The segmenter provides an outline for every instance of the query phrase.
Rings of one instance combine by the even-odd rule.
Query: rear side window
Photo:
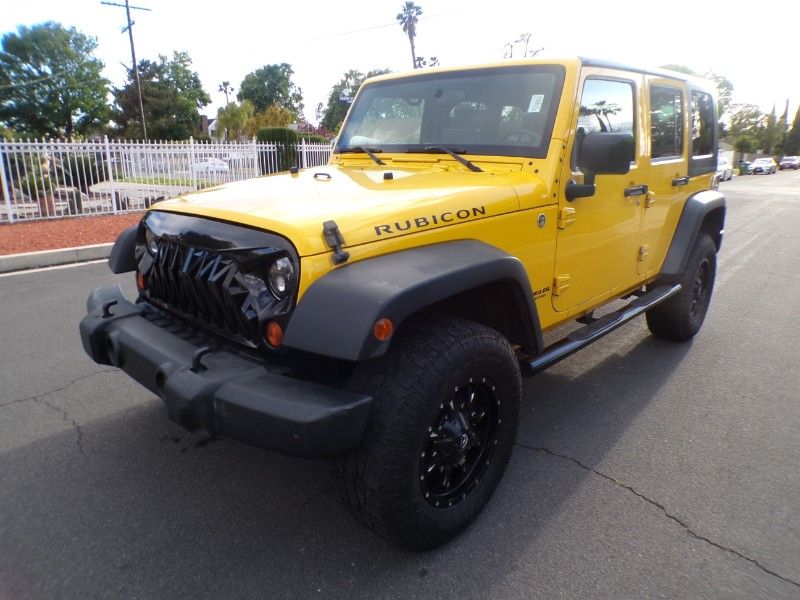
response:
[[[713,95],[693,88],[690,93],[689,108],[689,127],[690,147],[689,176],[693,176],[712,173],[716,172],[717,140],[716,109]]]
[[[713,154],[714,132],[715,127],[713,99],[711,95],[697,91],[692,91],[691,109],[692,157],[703,157]]]
[[[650,90],[651,146],[651,155],[652,159],[679,157],[683,155],[683,95],[680,89],[663,86],[652,86]]]

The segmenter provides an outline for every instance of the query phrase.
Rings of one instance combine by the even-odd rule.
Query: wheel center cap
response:
[[[459,441],[459,449],[462,451],[466,450],[469,444],[469,436],[465,433],[460,436]]]

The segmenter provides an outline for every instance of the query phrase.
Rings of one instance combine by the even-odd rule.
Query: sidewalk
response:
[[[135,213],[90,217],[80,217],[41,221],[9,223],[0,224],[0,272],[4,272],[78,262],[106,257],[110,250],[109,244],[115,241],[121,231],[135,224],[140,220],[142,213]]]

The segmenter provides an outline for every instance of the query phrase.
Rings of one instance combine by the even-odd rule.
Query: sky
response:
[[[544,47],[540,57],[587,56],[646,66],[681,63],[699,72],[712,70],[727,77],[734,83],[734,102],[751,103],[768,112],[776,104],[779,117],[788,97],[791,120],[800,102],[800,70],[797,66],[800,7],[799,0],[772,0],[756,19],[752,1],[713,2],[698,0],[640,1],[606,0],[602,3],[579,0],[549,2],[498,0],[478,3],[465,0],[415,0],[423,9],[416,40],[417,55],[438,57],[444,67],[501,61],[505,43],[531,32],[531,48]],[[266,64],[288,62],[295,70],[294,82],[303,90],[306,118],[314,123],[317,103],[325,103],[331,87],[350,69],[365,71],[380,67],[402,72],[412,67],[408,39],[394,19],[404,0],[351,0],[344,2],[326,0],[190,2],[183,0],[132,0],[132,5],[150,8],[150,12],[132,10],[137,59],[154,59],[160,54],[171,55],[174,50],[187,50],[213,103],[200,111],[214,117],[225,96],[217,90],[221,81],[229,80],[237,92],[244,75]],[[98,38],[97,56],[104,61],[106,77],[119,86],[131,61],[128,36],[120,31],[125,23],[125,9],[101,5],[100,0],[30,0],[23,2],[5,2],[0,17],[0,32],[14,31],[17,27],[52,20]]]

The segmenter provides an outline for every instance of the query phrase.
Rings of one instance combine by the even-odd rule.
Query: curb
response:
[[[77,263],[106,258],[110,255],[113,243],[105,243],[78,247],[22,253],[0,256],[0,273],[4,273],[66,264]]]

